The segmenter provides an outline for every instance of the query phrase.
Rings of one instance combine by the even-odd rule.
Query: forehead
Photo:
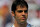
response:
[[[18,5],[16,8],[16,10],[27,10],[27,7],[25,6],[21,7],[23,6]]]

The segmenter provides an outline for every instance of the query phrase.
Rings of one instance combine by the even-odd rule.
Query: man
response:
[[[28,17],[28,4],[23,0],[18,0],[14,2],[13,2],[12,6],[11,10],[12,8],[12,15],[14,16],[14,20],[15,19],[13,24],[12,27],[30,27],[30,23],[28,26],[28,23],[26,21]]]

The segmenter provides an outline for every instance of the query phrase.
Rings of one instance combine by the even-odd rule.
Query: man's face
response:
[[[0,16],[4,17],[3,18],[4,20],[5,18],[8,13],[8,7],[7,6],[3,6],[1,7],[0,8]]]
[[[17,6],[14,14],[15,14],[15,18],[18,23],[25,23],[27,18],[28,18],[28,11],[25,5],[24,7]]]

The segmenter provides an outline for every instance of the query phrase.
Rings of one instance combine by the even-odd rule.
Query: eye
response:
[[[16,11],[20,13],[24,11],[21,10]]]
[[[27,10],[23,11],[26,13],[29,11]]]

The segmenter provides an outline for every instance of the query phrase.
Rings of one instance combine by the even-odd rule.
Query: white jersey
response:
[[[14,25],[11,27],[16,27]]]
[[[15,27],[14,24],[10,23],[5,26],[7,27]],[[26,27],[31,27],[30,23],[29,25],[28,23]]]
[[[30,23],[29,25],[28,23],[26,27],[31,27]],[[14,25],[11,27],[16,27]]]

